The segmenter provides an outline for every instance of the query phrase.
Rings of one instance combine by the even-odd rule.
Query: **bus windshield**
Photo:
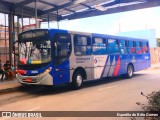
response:
[[[28,32],[26,33],[21,34],[21,36],[19,36],[19,63],[22,64],[39,64],[46,63],[51,61],[51,45],[48,35],[46,37],[46,33],[45,36],[42,34],[38,34],[35,30],[33,33],[33,31],[29,33]],[[37,31],[40,33],[43,33],[41,32]],[[36,36],[34,35],[35,33],[36,35]],[[31,34],[33,35],[30,35]]]

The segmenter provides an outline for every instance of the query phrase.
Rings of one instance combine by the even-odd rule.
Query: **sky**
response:
[[[160,38],[160,7],[155,7],[151,8],[143,9],[131,11],[119,13],[110,14],[93,17],[86,18],[73,20],[64,20],[59,22],[59,28],[62,29],[68,30],[85,32],[98,33],[115,35],[120,32],[134,31],[139,30],[151,29],[155,29],[157,38]],[[52,21],[51,23],[50,21],[50,28],[57,28],[57,22]],[[41,26],[41,28],[48,28],[48,23],[43,23]]]

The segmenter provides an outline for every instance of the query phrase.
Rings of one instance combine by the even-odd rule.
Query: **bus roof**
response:
[[[57,32],[65,31],[72,34],[78,34],[85,35],[89,35],[93,37],[99,37],[103,38],[118,39],[123,40],[138,41],[149,41],[147,39],[137,38],[130,37],[126,37],[114,35],[102,34],[94,33],[84,32],[72,31],[60,29],[55,29],[52,28],[48,29],[37,29],[27,30],[29,31],[40,30],[47,30],[51,31],[55,30]],[[27,31],[22,32],[24,33],[27,32]]]
[[[124,40],[137,41],[149,41],[146,39],[139,38],[127,37],[114,35],[102,34],[96,33],[82,32],[75,31],[71,31],[65,30],[72,34],[78,34],[87,35],[91,35],[93,37],[99,37],[104,38],[117,39]],[[65,31],[62,29],[48,29],[51,30],[56,30],[57,32],[60,31]]]
[[[94,37],[99,37],[106,38],[115,39],[124,40],[137,41],[149,41],[146,39],[139,38],[129,37],[120,36],[116,35],[118,36],[114,35],[102,34],[98,34],[94,33],[91,35]]]

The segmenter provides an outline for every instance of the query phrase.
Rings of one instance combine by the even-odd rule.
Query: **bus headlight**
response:
[[[49,73],[52,69],[52,67],[50,67],[47,69],[42,73],[37,76],[41,77]]]

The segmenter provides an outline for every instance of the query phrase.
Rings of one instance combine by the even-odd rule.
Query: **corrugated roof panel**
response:
[[[60,9],[62,10],[58,10],[58,14],[60,15],[71,14],[73,12],[69,11],[68,11],[64,9]]]
[[[101,4],[108,3],[115,1],[116,0],[96,0],[88,2],[86,0],[85,4],[92,7],[93,6]]]
[[[59,10],[58,11],[58,15],[64,16],[73,14],[74,13],[63,9]],[[53,11],[55,12],[50,12],[55,15],[57,14],[57,11]]]
[[[24,1],[26,0],[2,0],[5,1],[16,4],[17,3]]]
[[[53,8],[54,7],[46,4],[40,3],[42,2],[37,2],[37,9],[44,11],[45,10]],[[35,2],[32,2],[32,3],[25,5],[27,7],[35,8]]]
[[[76,5],[72,5],[66,8],[74,11],[76,11],[74,12],[81,10],[82,9],[86,9],[86,7],[82,5],[78,4],[74,4]]]
[[[41,0],[52,4],[58,5],[62,5],[66,3],[71,2],[70,0]]]

